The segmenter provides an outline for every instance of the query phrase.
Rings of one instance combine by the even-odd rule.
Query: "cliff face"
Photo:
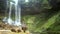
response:
[[[0,10],[6,10],[7,4],[7,0],[0,0]]]

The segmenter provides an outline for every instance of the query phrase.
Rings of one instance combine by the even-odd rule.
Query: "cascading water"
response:
[[[15,2],[15,20],[14,25],[19,26],[21,25],[21,19],[20,17],[21,13],[20,15],[21,9],[22,8],[19,8],[18,4],[18,0],[14,0]]]
[[[23,27],[26,28],[26,25],[24,23],[23,24],[21,24],[21,6],[18,5],[18,0],[16,0],[16,2],[14,3],[13,2],[10,2],[10,7],[9,7],[9,15],[8,15],[8,18],[6,17],[2,20],[5,21],[5,23],[10,25],[18,26],[19,28],[21,28],[20,26],[22,26]],[[11,14],[12,14],[12,8],[14,4],[15,10],[14,13],[15,13],[15,20],[12,20],[12,15]],[[25,1],[28,2],[28,0]],[[14,0],[15,1],[15,0]]]
[[[12,5],[14,3],[10,2],[10,4],[9,15],[7,21],[7,23],[11,25],[13,21],[12,21],[11,17],[11,13]]]
[[[7,24],[8,22],[9,25],[20,26],[21,24],[21,16],[20,18],[21,12],[20,14],[21,10],[21,7],[18,6],[18,0],[15,0],[17,1],[13,0],[16,1],[14,2],[16,3],[10,2],[9,13],[8,18],[6,17],[2,20]],[[12,20],[11,15],[12,7],[14,3],[15,7],[15,20]]]
[[[12,4],[14,3],[10,2],[9,12],[8,16],[9,15],[8,17],[4,17],[3,21],[4,21],[6,25],[7,23],[11,25],[12,23],[11,14]]]
[[[16,3],[15,6],[15,21],[14,25],[20,26],[21,24],[21,19],[20,17],[21,13],[20,15],[21,9],[20,7],[19,9],[19,5],[18,7]]]

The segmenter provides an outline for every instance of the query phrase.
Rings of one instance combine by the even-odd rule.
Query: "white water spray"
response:
[[[29,0],[25,0],[25,2],[29,2]]]
[[[15,21],[14,25],[19,26],[21,25],[21,19],[20,17],[21,13],[20,15],[21,10],[20,7],[19,9],[17,5],[15,5]]]
[[[7,20],[8,24],[12,24],[13,20],[12,22],[11,16],[11,14],[12,4],[14,3],[10,2],[9,14],[8,19]]]
[[[14,25],[19,26],[21,25],[21,19],[20,17],[21,13],[20,15],[21,9],[22,8],[19,8],[18,4],[18,0],[14,0],[15,2],[15,20]]]
[[[5,18],[7,24],[8,23],[9,25],[20,26],[21,26],[21,12],[20,14],[21,10],[21,7],[18,6],[18,0],[14,0],[15,2],[16,3],[10,2],[9,13],[9,14],[8,18]],[[15,6],[15,21],[13,21],[11,17],[12,17],[11,14],[13,3]]]
[[[10,24],[11,25],[13,21],[12,21],[11,17],[11,13],[12,5],[14,3],[10,2],[9,12],[8,16],[9,14],[8,18],[6,17],[4,17],[3,22],[4,20],[5,24]]]

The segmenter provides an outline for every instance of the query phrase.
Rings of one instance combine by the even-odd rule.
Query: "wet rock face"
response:
[[[16,32],[16,30],[15,29],[11,29],[12,32]]]
[[[0,0],[0,8],[1,6],[0,10],[6,10],[7,4],[7,0]]]
[[[27,27],[22,27],[21,29],[17,28],[16,29],[15,27],[10,30],[13,32],[23,32],[21,31],[25,32],[27,29]]]
[[[27,29],[27,27],[22,27],[22,31],[23,29],[24,33]]]
[[[16,30],[15,29],[11,29],[12,32],[21,32],[21,30],[20,29]]]
[[[17,32],[21,32],[20,28],[19,30],[18,28]]]

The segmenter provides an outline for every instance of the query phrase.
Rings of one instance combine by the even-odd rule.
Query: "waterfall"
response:
[[[10,2],[9,13],[9,15],[7,21],[9,24],[13,24],[12,23],[11,15],[12,5],[14,3]]]
[[[21,26],[21,7],[19,7],[18,2],[18,0],[15,0],[17,1],[13,0],[16,1],[14,2],[16,3],[10,2],[9,12],[8,17],[6,17],[2,20],[4,21],[5,19],[5,23],[8,23],[9,25],[20,26]],[[15,20],[12,20],[12,8],[14,4],[15,9],[14,14],[15,12]]]
[[[19,26],[21,25],[21,17],[20,19],[21,15],[20,17],[21,13],[20,15],[21,9],[21,8],[15,4],[15,21],[14,25]]]

